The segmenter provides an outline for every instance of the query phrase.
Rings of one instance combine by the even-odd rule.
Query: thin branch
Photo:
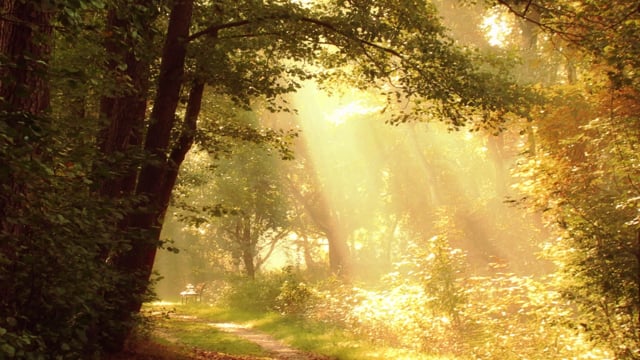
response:
[[[193,34],[186,38],[186,42],[190,42],[198,38],[206,35],[216,37],[219,31],[225,29],[244,26],[245,25],[251,24],[251,20],[242,20],[223,24],[218,24],[212,25],[204,29]]]
[[[360,43],[384,52],[388,53],[397,57],[404,60],[404,57],[400,53],[393,49],[374,43],[370,41],[353,36],[336,28],[333,24],[323,21],[316,19],[305,17],[300,17],[299,20],[305,22],[311,23],[325,28],[348,39],[353,40]]]
[[[212,25],[187,37],[185,41],[190,42],[204,36],[212,36],[216,37],[220,30],[234,28],[264,22],[282,20],[289,20],[312,24],[319,26],[328,30],[345,38],[368,46],[387,53],[402,59],[405,59],[398,51],[358,37],[336,28],[335,25],[328,22],[317,19],[285,13],[286,14],[278,14],[271,16],[264,17],[253,20],[246,19],[228,23]],[[255,36],[260,36],[260,34],[256,34]]]
[[[526,15],[529,9],[531,4],[532,4],[533,0],[529,0],[523,12],[523,16],[527,16]]]
[[[570,41],[577,41],[580,37],[580,35],[560,30],[550,25],[546,24],[527,15],[528,10],[532,4],[532,0],[530,0],[526,7],[524,12],[521,12],[516,9],[506,0],[498,0],[498,3],[506,7],[508,10],[510,12],[517,17],[532,23],[536,25],[542,29],[559,35],[565,38]]]

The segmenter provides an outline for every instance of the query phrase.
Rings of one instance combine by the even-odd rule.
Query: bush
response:
[[[114,292],[119,279],[111,265],[106,260],[108,253],[122,247],[113,231],[125,210],[125,203],[99,199],[91,185],[100,176],[93,174],[103,168],[92,154],[92,150],[77,150],[64,135],[47,125],[50,119],[33,118],[26,114],[0,113],[0,249],[0,358],[39,359],[90,359],[100,354],[103,332],[116,325],[109,314],[119,303],[109,302],[105,295]],[[22,133],[16,134],[16,129],[1,126],[13,121],[21,121],[30,124],[42,123],[42,127],[37,128],[25,126]],[[19,146],[5,140],[20,138],[31,139]],[[84,134],[80,128],[77,134]]]
[[[404,347],[440,355],[448,355],[486,359],[532,359],[565,358],[583,359],[612,357],[605,349],[595,348],[584,331],[573,323],[576,318],[575,307],[554,288],[552,279],[508,274],[498,274],[492,277],[465,277],[461,270],[462,254],[450,248],[441,240],[432,237],[420,253],[424,255],[408,263],[396,273],[389,274],[382,289],[363,289],[334,280],[326,283],[320,290],[314,313],[315,319],[343,326],[362,337],[388,345]]]
[[[280,293],[276,298],[276,303],[275,308],[281,313],[285,315],[298,316],[304,315],[311,309],[314,298],[314,293],[310,287],[303,282],[295,282],[295,280],[285,280],[280,289]]]
[[[304,306],[311,298],[310,290],[306,288],[300,274],[295,273],[291,267],[286,267],[280,271],[262,274],[253,279],[242,277],[229,278],[229,286],[221,298],[222,303],[230,307],[254,312],[277,311],[290,314],[301,314],[304,310]]]

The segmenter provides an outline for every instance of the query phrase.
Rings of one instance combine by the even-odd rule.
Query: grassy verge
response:
[[[209,323],[214,322],[221,322],[222,317],[216,317],[206,316],[208,307],[196,306],[183,306],[179,304],[151,304],[146,307],[147,312],[156,315],[170,313],[177,316],[170,318],[163,316],[154,316],[153,326],[154,330],[153,341],[170,346],[176,345],[188,348],[197,348],[201,350],[217,352],[233,355],[242,355],[259,357],[268,355],[259,346],[251,342],[219,330]]]
[[[265,354],[258,351],[245,341],[219,331],[207,324],[207,322],[231,322],[250,326],[273,336],[295,348],[305,351],[324,355],[341,360],[394,359],[417,360],[445,360],[453,358],[436,357],[405,350],[373,344],[365,339],[361,339],[340,328],[326,324],[311,322],[305,320],[285,317],[275,313],[255,313],[243,311],[236,309],[225,309],[213,306],[197,304],[182,305],[173,303],[170,307],[176,315],[197,317],[198,322],[179,321],[175,319],[162,321],[160,331],[174,338],[177,343],[230,354],[260,356]]]
[[[315,323],[293,318],[284,317],[274,313],[269,313],[254,321],[254,327],[262,331],[266,332],[298,349],[328,356],[342,360],[388,359],[403,360],[446,360],[450,358],[432,356],[411,351],[373,343],[365,339],[360,338],[338,327],[321,323]]]

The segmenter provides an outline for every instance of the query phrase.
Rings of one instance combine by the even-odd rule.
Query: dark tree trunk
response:
[[[12,138],[12,147],[18,153],[30,154],[29,158],[12,160],[13,154],[0,154],[0,168],[6,169],[6,175],[0,178],[5,188],[0,195],[0,232],[9,236],[16,236],[24,233],[24,226],[8,218],[19,219],[21,212],[28,206],[25,202],[27,198],[26,180],[22,178],[21,172],[12,167],[16,164],[22,168],[28,162],[39,156],[40,146],[36,136],[39,130],[46,127],[44,116],[50,105],[50,94],[48,81],[47,66],[51,51],[52,31],[51,21],[53,14],[36,1],[4,0],[0,8],[0,53],[4,59],[0,66],[0,111],[4,111],[2,119],[9,131],[6,135]]]
[[[160,192],[162,197],[159,200],[161,207],[159,212],[163,219],[169,203],[171,194],[176,182],[179,172],[179,168],[193,144],[197,127],[197,121],[201,108],[205,85],[202,81],[195,81],[190,90],[184,121],[180,136],[177,142],[174,146],[169,156],[163,187]]]
[[[254,257],[252,252],[251,249],[244,249],[242,253],[242,258],[246,273],[248,278],[253,279],[255,279],[256,271],[254,264]]]
[[[123,183],[103,186],[103,193],[115,196],[120,196],[113,190],[130,192],[146,200],[146,205],[134,213],[129,214],[123,223],[130,235],[130,249],[122,253],[117,253],[113,256],[112,261],[117,271],[125,277],[122,287],[127,290],[121,294],[125,297],[114,315],[115,321],[125,325],[130,324],[134,314],[139,312],[148,289],[164,216],[177,176],[179,168],[193,141],[196,121],[200,108],[204,84],[198,83],[193,87],[181,137],[173,149],[170,149],[171,134],[174,127],[180,92],[182,86],[187,45],[184,40],[188,37],[194,0],[177,0],[174,4],[170,14],[169,24],[162,55],[156,95],[144,143],[144,150],[152,158],[143,165],[137,177],[126,177],[122,179]],[[127,114],[122,114],[122,121],[127,123],[114,123],[114,137],[103,144],[103,151],[117,150],[108,148],[116,139],[120,139],[129,145],[134,145],[137,138],[135,129],[144,115],[137,113],[127,120]],[[123,348],[130,329],[126,331],[109,336],[111,343],[106,346],[110,352],[117,352]],[[135,109],[143,110],[135,105],[142,105],[142,98],[134,96],[123,102],[123,106],[133,105]],[[114,100],[105,98],[104,110],[108,111],[109,102]],[[135,61],[127,55],[125,61]],[[131,188],[135,179],[135,191]]]
[[[140,279],[146,288],[152,269],[161,227],[162,220],[173,185],[168,186],[167,176],[170,172],[168,155],[171,132],[174,126],[180,91],[182,86],[186,53],[186,44],[183,40],[188,37],[193,5],[193,0],[183,0],[175,3],[171,12],[168,30],[162,56],[158,86],[144,145],[144,149],[153,158],[142,167],[136,188],[136,194],[146,197],[149,204],[148,209],[132,216],[130,227],[148,231],[148,241],[133,241],[131,250],[116,259],[116,264],[125,273],[139,273]],[[138,301],[131,304],[130,311],[138,312],[142,303]]]
[[[102,153],[107,157],[117,153],[124,153],[141,146],[142,142],[142,129],[146,113],[147,99],[149,84],[147,80],[149,71],[149,64],[134,53],[134,44],[129,43],[126,30],[129,25],[129,20],[117,17],[118,10],[113,9],[108,13],[107,28],[107,33],[111,35],[105,39],[104,45],[109,57],[106,70],[113,78],[126,77],[130,79],[130,90],[125,94],[112,96],[108,95],[102,98],[100,104],[101,116],[106,120],[107,124],[100,132],[98,142]],[[116,169],[121,175],[103,182],[100,191],[102,195],[113,198],[130,195],[135,188],[136,173],[132,170]],[[129,45],[123,48],[123,43]],[[125,71],[119,70],[124,67]]]
[[[36,1],[4,0],[0,8],[0,12],[3,16],[0,20],[0,52],[6,59],[0,70],[0,98],[3,98],[2,108],[14,112],[22,112],[37,116],[42,114],[48,109],[50,102],[50,96],[47,75],[47,64],[51,53],[52,31],[51,21],[53,14]]]
[[[148,75],[150,71],[150,65],[148,61],[135,54],[135,47],[127,30],[131,27],[130,19],[119,17],[117,9],[111,9],[107,15],[106,36],[104,44],[108,59],[106,63],[106,73],[115,81],[119,78],[128,78],[130,82],[130,88],[124,93],[103,96],[100,102],[100,108],[101,118],[105,121],[105,125],[100,132],[97,140],[99,148],[106,161],[116,156],[126,158],[141,150],[149,87]],[[100,182],[99,192],[102,197],[115,200],[133,196],[137,178],[137,165],[135,161],[129,161],[124,164],[120,162],[114,164],[108,168],[112,175]],[[129,219],[125,217],[122,221],[114,225],[115,229],[114,236],[127,230]],[[99,258],[105,261],[113,249],[108,246],[101,246]]]
[[[251,279],[255,279],[256,271],[254,260],[256,245],[252,238],[251,219],[248,217],[241,216],[236,224],[235,237],[239,239],[241,244],[240,255],[247,277]]]

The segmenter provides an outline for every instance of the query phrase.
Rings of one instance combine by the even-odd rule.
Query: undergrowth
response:
[[[175,305],[176,314],[194,316],[205,322],[235,322],[266,332],[295,348],[343,360],[386,359],[558,359],[606,359],[610,355],[606,349],[595,347],[581,329],[572,322],[574,308],[554,289],[552,278],[538,278],[502,273],[486,276],[466,277],[459,266],[461,253],[447,247],[445,243],[433,238],[425,245],[432,255],[423,256],[424,261],[389,275],[381,285],[368,288],[334,279],[312,284],[289,269],[271,276],[237,282],[226,289],[221,301],[216,304]],[[217,333],[214,338],[202,339],[196,334],[206,330],[201,323],[189,324],[170,321],[163,324],[180,342],[194,346],[210,346],[211,350],[240,354],[250,354],[252,350]],[[256,288],[263,291],[257,297]],[[443,260],[436,257],[452,257]]]

